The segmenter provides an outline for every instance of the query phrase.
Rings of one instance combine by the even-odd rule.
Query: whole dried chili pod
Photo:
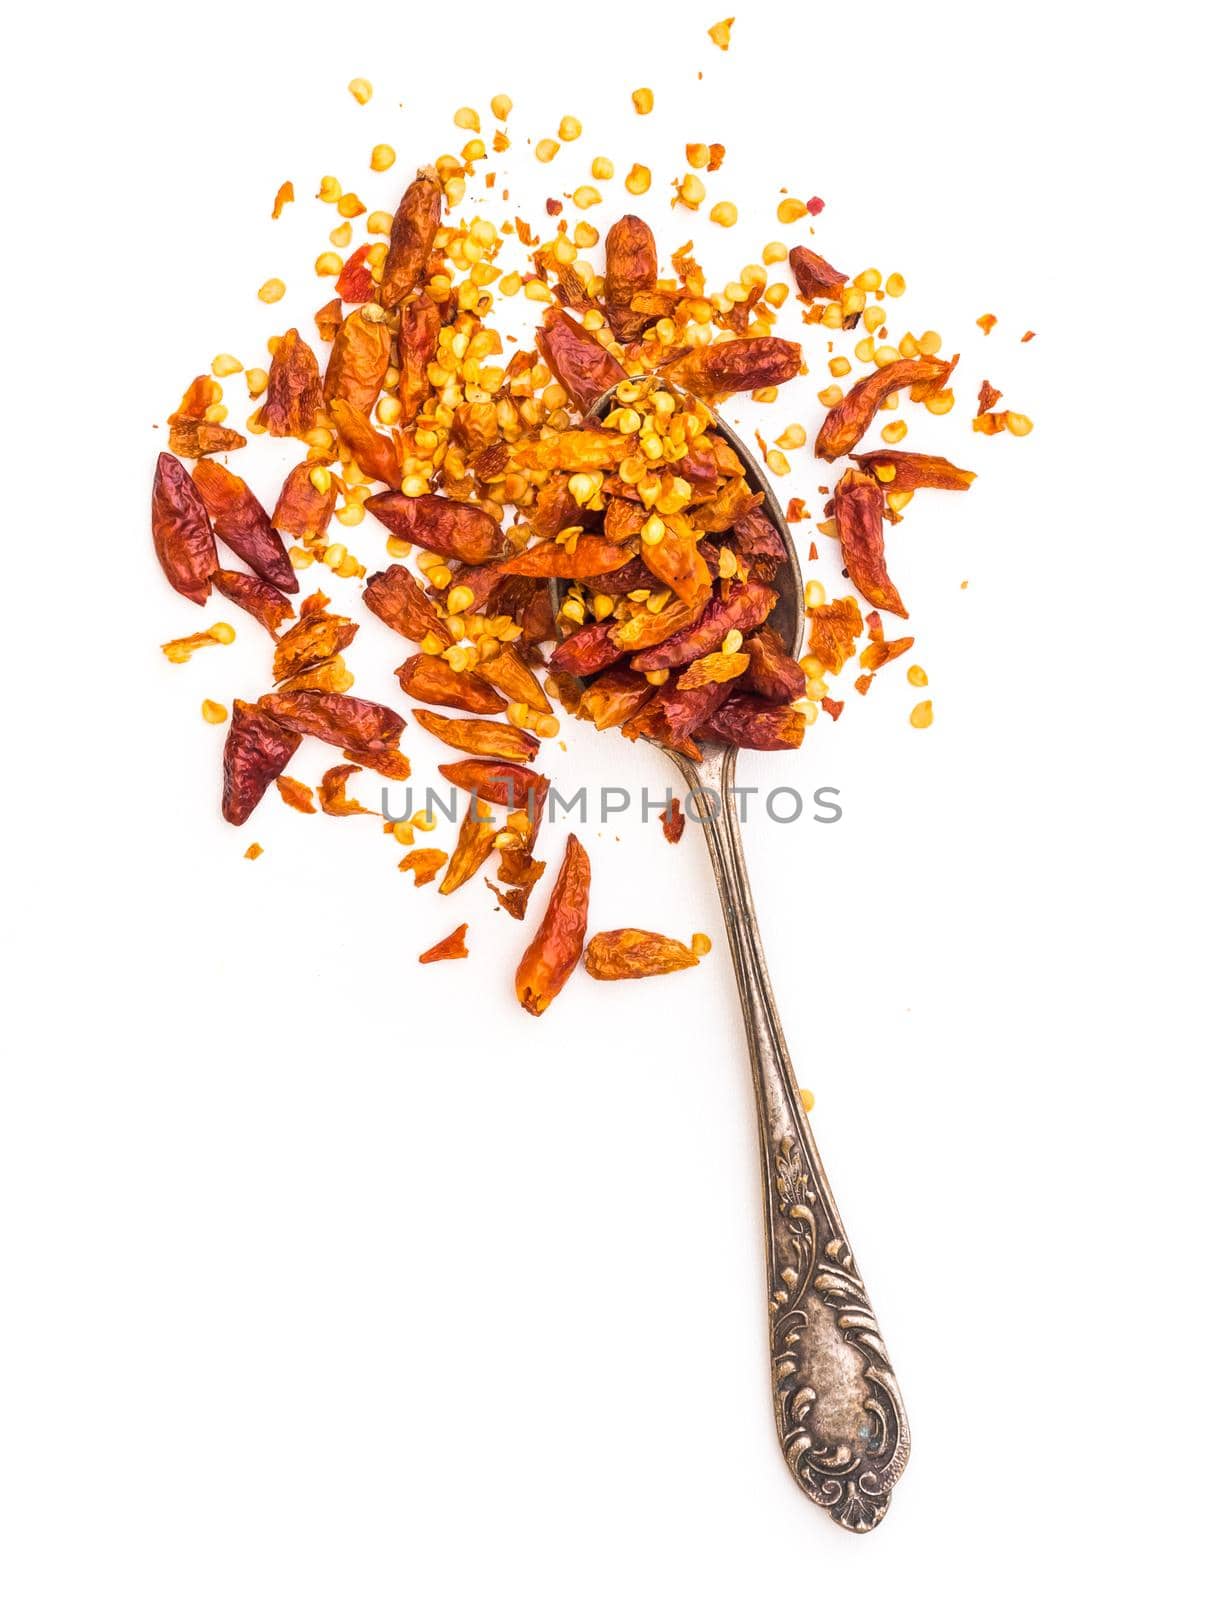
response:
[[[431,392],[428,376],[428,368],[437,351],[441,324],[440,312],[434,302],[425,294],[421,294],[401,309],[398,337],[398,360],[400,375],[397,393],[402,405],[401,421],[406,425],[413,422],[420,408]]]
[[[390,361],[393,340],[390,328],[381,320],[374,320],[361,310],[354,310],[346,317],[336,335],[324,377],[323,396],[327,405],[340,398],[368,417],[379,396]]]
[[[243,448],[248,443],[244,436],[231,428],[202,420],[186,420],[170,424],[169,449],[178,456],[190,459],[200,459],[210,455]]]
[[[364,602],[372,612],[393,630],[416,643],[432,633],[445,647],[455,642],[453,634],[410,571],[404,565],[394,564],[383,571],[375,573],[368,579],[363,595]]]
[[[474,755],[515,762],[532,761],[540,748],[540,741],[533,735],[512,725],[477,719],[452,719],[430,711],[414,710],[413,717],[416,722],[447,745]]]
[[[272,358],[261,414],[262,423],[270,434],[277,437],[300,436],[314,428],[322,403],[322,394],[319,370],[315,354],[293,327],[281,336]]]
[[[600,731],[619,726],[626,721],[654,696],[656,690],[641,674],[635,673],[629,668],[616,668],[603,673],[582,691],[577,714],[582,720],[591,720]]]
[[[689,759],[700,761],[702,753],[694,738],[703,724],[728,696],[732,687],[731,683],[709,683],[695,689],[680,691],[674,681],[667,681],[632,715],[619,725],[621,733],[631,740],[643,737],[686,755]]]
[[[291,690],[263,695],[258,702],[258,708],[295,733],[315,737],[325,742],[356,751],[396,750],[404,725],[404,719],[390,708],[358,697],[315,690]]]
[[[626,377],[625,369],[597,340],[594,335],[559,308],[552,307],[545,313],[544,324],[536,333],[537,347],[553,375],[579,411],[586,413],[604,392]]]
[[[343,443],[364,475],[372,480],[384,482],[399,490],[401,480],[401,465],[395,442],[373,426],[363,414],[344,399],[336,398],[329,407],[329,414]]]
[[[217,565],[215,542],[205,503],[199,491],[181,463],[173,455],[163,452],[158,457],[154,478],[151,515],[154,547],[162,569],[173,588],[199,605],[204,604],[210,591],[212,575]]]
[[[437,770],[447,781],[484,801],[511,809],[526,810],[529,817],[537,821],[541,818],[550,781],[542,774],[510,762],[472,758],[467,760],[440,765]]]
[[[504,643],[496,655],[479,659],[470,670],[479,678],[504,695],[508,702],[521,702],[540,715],[551,713],[551,703],[535,674],[512,645]]]
[[[534,1016],[540,1016],[558,995],[575,968],[581,955],[586,933],[591,872],[589,860],[577,837],[572,834],[568,837],[564,856],[548,906],[516,972],[516,995],[524,1009]]]
[[[263,579],[285,593],[297,593],[299,582],[282,540],[271,524],[271,520],[244,480],[220,464],[209,460],[201,460],[194,470],[194,481],[213,520],[215,535]]]
[[[847,276],[833,268],[824,258],[803,246],[797,246],[790,251],[788,260],[800,294],[805,300],[824,299],[839,300],[848,281]]]
[[[466,958],[469,954],[465,941],[468,923],[463,923],[452,932],[429,949],[421,954],[418,959],[420,964],[427,964],[446,960]]]
[[[598,933],[586,944],[584,965],[590,977],[603,981],[638,979],[682,970],[699,965],[699,958],[690,947],[677,940],[645,930],[627,928]]]
[[[301,734],[286,727],[260,708],[238,699],[234,703],[223,756],[223,781],[222,814],[229,823],[239,826],[246,821],[272,782],[278,778],[301,743]]]
[[[728,599],[717,598],[710,601],[699,620],[659,645],[633,655],[630,665],[635,671],[646,672],[681,666],[717,649],[731,630],[736,629],[746,634],[766,621],[777,601],[777,591],[766,584],[748,581],[736,585]]]
[[[617,221],[608,232],[605,244],[604,297],[608,320],[618,339],[626,342],[637,338],[651,318],[645,314],[631,311],[634,296],[652,293],[657,285],[658,259],[654,235],[644,220],[632,214],[626,214]]]
[[[582,524],[584,514],[568,488],[570,474],[555,472],[538,488],[535,504],[530,513],[529,519],[533,532],[542,539],[552,540],[565,528]]]
[[[689,530],[685,537],[668,523],[664,527],[663,539],[655,545],[643,539],[640,550],[643,562],[661,584],[671,589],[685,605],[694,606],[713,580],[707,564]]]
[[[956,360],[949,362],[932,357],[895,360],[859,381],[840,402],[827,413],[815,442],[815,456],[831,461],[852,451],[860,440],[885,400],[902,388],[913,387],[928,393],[946,382]]]
[[[612,639],[614,624],[610,620],[583,626],[573,633],[554,650],[550,658],[550,665],[560,671],[566,671],[580,677],[587,677],[604,669],[621,659],[625,651]]]
[[[226,598],[246,611],[262,624],[272,636],[277,637],[279,627],[294,615],[294,608],[275,586],[254,574],[218,569],[212,575],[212,581],[216,590]]]
[[[331,520],[337,502],[338,486],[336,475],[330,473],[328,488],[323,492],[318,490],[311,478],[316,464],[304,460],[291,469],[283,485],[270,520],[272,528],[301,540],[316,539],[323,535]]]
[[[680,693],[686,693],[699,689],[709,683],[728,683],[742,676],[747,671],[750,658],[745,648],[731,653],[718,651],[699,657],[681,672],[675,684]]]
[[[346,758],[374,771],[391,780],[404,781],[411,776],[411,766],[409,760],[398,749],[380,749],[344,748],[342,752]]]
[[[470,802],[460,827],[455,845],[439,890],[440,894],[449,895],[461,887],[479,871],[493,851],[495,838],[500,830],[497,823],[484,811],[475,796]]]
[[[860,469],[878,481],[885,492],[911,492],[920,488],[966,491],[976,476],[974,472],[959,468],[942,456],[894,450],[879,450],[850,456]]]
[[[273,675],[275,682],[279,683],[336,656],[352,642],[358,631],[358,624],[346,617],[328,612],[328,597],[318,591],[301,603],[299,620],[278,639],[274,656]]]
[[[849,468],[834,489],[834,514],[846,570],[853,585],[875,607],[905,618],[907,611],[886,569],[884,547],[883,495],[881,487],[865,473]]]
[[[596,535],[582,534],[572,548],[548,540],[542,541],[501,563],[500,571],[505,574],[583,581],[596,578],[624,567],[631,559],[631,551]]]
[[[433,494],[410,497],[394,490],[370,496],[364,506],[394,535],[442,556],[454,558],[472,565],[479,565],[498,559],[507,547],[506,537],[499,525],[488,513],[478,507]]]
[[[652,612],[647,608],[640,610],[633,616],[611,624],[611,638],[624,651],[644,651],[663,643],[697,622],[703,614],[710,600],[712,591],[706,588],[693,606],[687,606],[678,600],[669,601],[660,611]]]
[[[805,717],[803,712],[787,705],[778,706],[752,696],[736,694],[715,710],[705,721],[702,732],[733,745],[762,750],[781,750],[800,746],[805,731]]]
[[[806,692],[805,674],[797,661],[787,653],[779,636],[774,629],[764,626],[746,638],[745,647],[749,660],[749,666],[740,686],[743,691],[777,703],[788,703],[803,697]]]
[[[442,658],[420,653],[411,657],[397,669],[396,674],[402,689],[413,698],[428,703],[484,715],[489,715],[505,710],[507,702],[487,684],[480,682],[467,673],[457,672]]]
[[[802,366],[802,347],[797,343],[765,335],[696,348],[673,364],[671,374],[675,381],[697,396],[708,397],[778,385],[796,377]]]
[[[442,189],[436,169],[428,166],[418,170],[415,180],[407,188],[398,206],[391,228],[389,245],[380,285],[380,303],[387,308],[396,307],[419,286],[428,262],[441,214]]]

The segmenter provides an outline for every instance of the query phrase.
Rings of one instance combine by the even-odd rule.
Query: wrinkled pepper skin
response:
[[[354,310],[345,318],[335,337],[324,377],[323,395],[327,406],[340,397],[368,418],[381,392],[391,357],[392,332],[384,322],[371,320],[360,310]]]
[[[964,492],[968,489],[976,476],[974,472],[959,468],[942,456],[889,449],[851,455],[852,459],[861,470],[877,480],[885,492],[913,492],[921,487]]]
[[[555,649],[549,663],[558,670],[568,672],[580,677],[585,677],[609,667],[622,658],[624,651],[612,640],[614,625],[610,620],[587,625],[577,630]]]
[[[257,706],[235,700],[223,757],[222,815],[230,823],[239,827],[248,819],[270,785],[279,777],[301,742],[300,734],[287,728]]]
[[[574,834],[568,837],[564,856],[548,906],[516,972],[516,996],[528,1014],[538,1017],[546,1011],[563,987],[579,962],[585,941],[588,915],[591,871],[587,854]]]
[[[797,246],[790,251],[788,260],[800,293],[805,300],[824,299],[839,300],[848,280],[846,275],[836,270],[820,256],[803,246]]]
[[[413,422],[430,391],[426,370],[437,352],[441,323],[438,307],[423,293],[401,309],[398,348],[400,379],[397,393],[402,405],[401,421],[407,426]]]
[[[621,569],[631,561],[631,552],[597,535],[582,534],[572,550],[551,541],[540,542],[501,564],[500,571],[505,574],[547,578],[553,577],[575,581],[592,580]]]
[[[384,570],[373,574],[368,580],[363,594],[364,602],[377,617],[396,632],[416,643],[432,633],[446,648],[455,640],[446,622],[439,614],[411,572],[403,565],[395,564]]]
[[[703,735],[746,748],[774,751],[798,747],[802,742],[805,726],[805,713],[786,705],[777,706],[758,698],[745,695],[735,695],[714,711],[706,720],[701,730]]]
[[[677,362],[672,370],[676,382],[694,394],[704,398],[778,385],[788,381],[799,373],[802,362],[802,347],[797,343],[766,335],[697,348]]]
[[[395,750],[405,725],[402,717],[390,708],[358,697],[316,690],[289,691],[261,696],[258,708],[295,733],[314,737],[331,744],[372,753],[383,750]]]
[[[797,661],[787,653],[779,636],[774,629],[764,626],[747,638],[744,647],[749,657],[749,666],[740,686],[743,691],[776,703],[789,703],[802,697],[806,692],[805,674]]]
[[[834,513],[846,570],[853,585],[875,607],[906,619],[907,611],[886,569],[884,547],[883,495],[881,487],[863,472],[850,468],[836,485],[834,493]]]
[[[364,505],[393,535],[437,554],[474,565],[480,565],[499,559],[507,547],[506,536],[495,520],[479,507],[432,494],[410,497],[394,490],[369,497]]]
[[[540,773],[506,761],[473,758],[453,763],[441,764],[438,768],[440,775],[453,785],[472,794],[482,801],[516,810],[526,810],[531,819],[540,820],[550,781]]]
[[[254,574],[216,569],[211,578],[216,591],[254,617],[275,638],[283,623],[294,616],[294,608],[276,587]]]
[[[243,480],[218,463],[202,459],[195,468],[194,481],[213,520],[215,535],[260,577],[284,593],[297,593],[299,584],[282,540],[264,509]]]
[[[403,691],[416,700],[482,715],[491,715],[506,709],[507,701],[487,684],[479,681],[466,672],[457,672],[442,658],[419,653],[411,657],[397,669],[396,675]]]
[[[322,403],[322,391],[316,355],[293,327],[282,336],[272,358],[261,414],[262,423],[270,434],[277,437],[300,436],[313,428]]]
[[[419,170],[415,179],[406,189],[393,220],[380,288],[380,304],[389,309],[398,305],[419,286],[428,262],[441,215],[442,190],[436,169],[428,166]]]
[[[420,964],[429,964],[440,961],[466,958],[469,954],[465,941],[468,924],[463,923],[436,944],[420,955],[418,959]]]
[[[579,411],[586,413],[604,392],[626,377],[625,369],[591,334],[565,312],[557,308],[551,308],[545,313],[544,324],[536,333],[537,347],[553,375]]]
[[[632,214],[625,214],[609,230],[605,244],[604,297],[609,325],[623,343],[636,339],[651,318],[644,313],[632,312],[631,305],[635,296],[652,293],[657,283],[658,273],[657,249],[653,233],[644,220]]]
[[[945,384],[957,358],[950,362],[930,357],[895,360],[859,381],[840,402],[827,413],[816,440],[815,455],[821,459],[833,460],[854,450],[888,396],[903,388],[912,387],[914,396],[930,394]]]
[[[512,725],[477,719],[452,719],[431,711],[414,710],[413,720],[448,746],[476,756],[515,762],[532,761],[538,752],[541,742],[533,735]]]
[[[181,463],[173,455],[163,452],[158,456],[152,495],[152,531],[156,555],[169,582],[178,593],[200,605],[204,605],[211,589],[211,577],[217,566],[216,546],[205,503],[199,491]]]
[[[642,673],[685,665],[700,656],[717,649],[731,629],[739,629],[744,635],[764,622],[776,604],[778,595],[776,590],[764,584],[749,582],[736,585],[728,600],[710,600],[700,620],[653,648],[634,654],[630,664],[633,669]]]
[[[699,958],[690,947],[672,938],[640,929],[627,928],[613,930],[595,935],[586,946],[584,965],[590,977],[602,981],[613,981],[639,979],[687,969],[699,965]]]
[[[271,527],[303,541],[320,538],[327,529],[335,509],[338,495],[338,482],[335,474],[331,474],[329,488],[323,493],[319,492],[310,479],[315,464],[304,460],[292,468],[284,482],[271,518]]]
[[[340,397],[334,399],[328,411],[341,439],[366,477],[389,484],[394,490],[399,489],[401,481],[401,466],[394,440],[376,429],[362,412]]]
[[[639,674],[626,667],[620,667],[604,672],[583,690],[579,701],[577,714],[580,719],[593,721],[598,730],[619,727],[643,707],[656,693],[655,687]]]

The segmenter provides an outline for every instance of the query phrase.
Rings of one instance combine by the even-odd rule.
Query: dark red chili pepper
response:
[[[228,822],[238,826],[244,823],[255,808],[271,783],[278,778],[301,742],[300,734],[287,728],[257,706],[235,700],[224,752],[222,814]]]
[[[256,618],[272,636],[276,636],[280,626],[294,615],[294,609],[289,601],[271,584],[254,574],[218,569],[212,574],[212,582],[218,592]]]
[[[158,457],[152,494],[152,532],[157,557],[168,580],[176,591],[200,605],[204,604],[210,591],[211,577],[217,565],[215,542],[206,507],[202,497],[186,470],[174,456],[163,452]]]
[[[845,565],[851,582],[871,605],[905,618],[907,611],[886,569],[884,547],[883,499],[881,487],[863,472],[848,468],[834,489],[834,514]]]
[[[588,856],[575,835],[568,836],[564,857],[544,916],[520,962],[516,975],[516,993],[521,1005],[532,1015],[540,1016],[558,995],[579,961],[585,940],[588,914],[591,871]]]
[[[396,749],[405,724],[402,717],[388,707],[354,696],[315,690],[288,691],[261,696],[258,707],[284,726],[301,735],[310,735],[330,744],[371,752]]]
[[[282,336],[273,355],[261,415],[262,423],[270,434],[276,436],[300,436],[313,428],[322,403],[321,381],[315,354],[293,327]]]
[[[214,534],[263,579],[285,593],[297,593],[299,583],[281,538],[272,526],[269,516],[243,480],[218,463],[202,459],[194,470],[194,482],[214,520]]]

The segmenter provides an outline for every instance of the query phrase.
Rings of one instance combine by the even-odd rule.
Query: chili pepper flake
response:
[[[664,835],[669,843],[676,844],[681,840],[686,826],[686,818],[682,813],[680,800],[676,797],[672,797],[668,804],[659,815]]]
[[[272,219],[276,220],[280,218],[286,205],[294,201],[295,197],[293,183],[289,180],[282,183],[276,194],[272,211]]]
[[[728,51],[731,38],[731,31],[735,18],[731,17],[711,26],[708,30],[708,35],[714,44],[723,51]]]
[[[408,852],[398,864],[398,870],[404,873],[414,872],[415,887],[421,887],[433,881],[448,859],[447,852],[436,848],[418,848]]]
[[[244,853],[244,858],[251,861],[259,858],[265,852],[260,843],[254,842],[249,845]]]
[[[464,922],[450,934],[419,956],[419,963],[424,964],[447,960],[466,958],[469,953],[465,943],[468,924]]]
[[[356,764],[347,764],[328,769],[322,776],[318,793],[321,809],[326,815],[340,817],[362,814],[373,815],[366,807],[346,794],[346,784],[361,768]]]
[[[983,332],[985,336],[989,335],[998,320],[994,314],[987,313],[976,319],[976,324]]]
[[[285,804],[303,814],[315,814],[316,808],[313,802],[314,797],[313,790],[307,785],[289,776],[283,775],[275,780],[278,791]]]
[[[851,595],[815,607],[810,613],[810,651],[827,672],[839,673],[847,659],[855,653],[854,640],[862,635],[862,622],[859,607]]]
[[[984,379],[979,390],[977,415],[982,415],[992,409],[1002,397],[1002,391],[994,388],[988,380]]]

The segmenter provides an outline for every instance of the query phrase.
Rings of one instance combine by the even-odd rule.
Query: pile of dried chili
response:
[[[275,641],[254,694],[203,716],[228,725],[222,765],[222,815],[242,825],[271,788],[302,814],[366,815],[345,786],[362,768],[394,780],[411,770],[400,745],[406,718],[397,709],[354,695],[347,658],[361,623],[331,610],[319,590],[296,603],[301,575],[320,562],[327,576],[358,583],[376,626],[392,630],[410,646],[396,674],[416,723],[460,759],[437,768],[472,797],[450,851],[414,845],[420,815],[384,831],[410,850],[399,864],[449,895],[482,873],[500,906],[519,920],[546,867],[536,856],[549,780],[534,765],[561,711],[698,759],[706,738],[769,750],[796,748],[821,707],[836,719],[844,705],[828,691],[867,628],[857,692],[864,695],[878,669],[910,648],[911,636],[886,640],[881,616],[907,617],[885,534],[920,490],[968,490],[975,474],[941,457],[896,449],[907,424],[893,419],[881,427],[882,448],[863,448],[870,430],[901,396],[941,415],[954,403],[940,335],[887,332],[903,283],[899,274],[849,276],[805,245],[769,244],[735,281],[714,289],[684,243],[668,258],[647,223],[629,211],[600,231],[550,199],[545,214],[560,219],[542,239],[513,207],[496,221],[462,211],[469,178],[483,178],[487,199],[508,198],[485,168],[508,149],[509,99],[495,96],[488,146],[474,110],[455,114],[472,135],[459,156],[442,155],[418,168],[393,214],[369,210],[334,178],[322,178],[318,198],[341,218],[330,238],[341,250],[352,244],[355,218],[369,236],[343,256],[326,250],[316,272],[333,278],[335,294],[315,311],[313,328],[287,327],[271,340],[268,370],[228,356],[193,380],[168,418],[168,447],[154,469],[153,548],[170,585],[204,606],[215,594],[250,615]],[[825,342],[830,377],[852,374],[852,361],[834,349],[834,333],[860,330],[855,356],[873,369],[844,389],[826,386],[813,455],[841,465],[815,533],[837,539],[851,594],[829,599],[820,581],[806,584],[809,651],[795,661],[770,623],[788,552],[745,465],[716,426],[713,408],[725,395],[773,401],[780,386],[809,370],[808,338]],[[571,836],[539,929],[522,957],[515,986],[522,1006],[541,1015],[583,957],[591,865]],[[296,441],[299,451],[272,506],[217,459],[249,441],[230,424],[220,379],[242,373],[255,404],[247,432]],[[593,936],[586,967],[599,979],[650,975],[695,965],[706,947],[630,928]],[[695,213],[728,154],[723,145],[690,145],[674,204]],[[507,350],[494,309],[520,292],[537,307],[532,345]],[[343,763],[329,769],[313,790],[285,771],[306,738],[333,745]],[[371,513],[392,560],[370,575],[343,539]],[[975,429],[1023,435],[1029,420],[993,409],[999,393],[984,379]],[[759,440],[770,474],[790,471],[788,452],[807,446],[810,432],[791,422],[770,446]],[[221,623],[164,646],[174,663],[235,632]],[[787,227],[823,212],[823,201],[781,199],[776,214]],[[464,925],[420,959],[465,955]],[[738,207],[723,198],[707,213],[720,226],[734,226]],[[798,314],[797,339],[776,332],[783,306]],[[677,801],[662,818],[673,843],[683,832]],[[634,165],[623,186],[644,193],[649,169]],[[603,197],[589,185],[569,197],[582,211]],[[376,145],[371,168],[392,167],[395,153]],[[546,164],[560,148],[541,138],[534,156]],[[913,727],[931,722],[931,701],[915,706]],[[295,189],[284,183],[273,206],[276,218]],[[281,280],[265,284],[260,298],[279,301]],[[638,90],[632,100],[642,116],[654,93]],[[596,157],[596,179],[612,177],[612,162]],[[560,139],[577,138],[577,120],[564,118]],[[803,519],[804,498],[790,500],[789,521]],[[614,397],[602,417],[591,413],[606,390]],[[566,586],[555,614],[550,579]]]

